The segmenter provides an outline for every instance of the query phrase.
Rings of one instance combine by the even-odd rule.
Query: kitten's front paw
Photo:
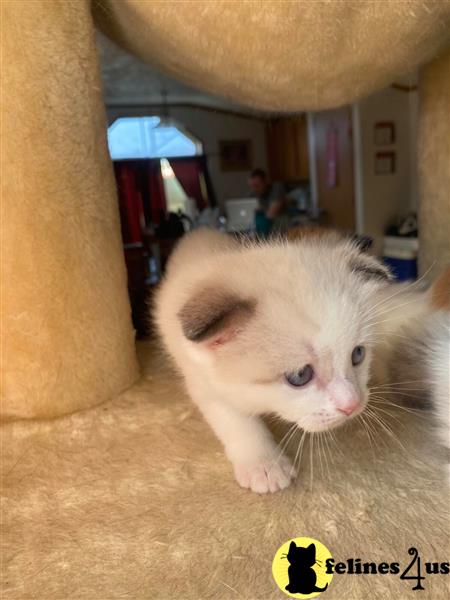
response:
[[[235,478],[241,487],[247,488],[254,492],[261,494],[281,490],[289,486],[291,481],[296,475],[295,470],[289,458],[283,455],[275,459],[267,459],[248,462],[234,462],[234,468]]]

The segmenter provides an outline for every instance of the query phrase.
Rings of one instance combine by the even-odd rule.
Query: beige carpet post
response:
[[[356,0],[341,0],[334,2],[323,0],[298,0],[294,2],[267,0],[261,3],[200,0],[194,2],[126,0],[104,0],[92,3],[96,21],[106,34],[129,50],[158,69],[188,84],[247,105],[277,111],[321,110],[345,105],[379,90],[393,82],[397,76],[431,60],[449,40],[450,3],[438,0],[418,0],[363,2]]]
[[[433,279],[441,272],[444,266],[450,264],[450,49],[422,70],[420,81],[420,117],[418,151],[419,193],[420,193],[419,218],[420,251],[419,260],[420,272],[424,273],[431,268],[431,275]]]
[[[89,2],[52,2],[37,0],[2,2],[2,196],[2,365],[2,414],[4,418],[52,417],[95,405],[116,395],[136,379],[137,369],[117,206],[112,170],[107,151],[105,118]]]

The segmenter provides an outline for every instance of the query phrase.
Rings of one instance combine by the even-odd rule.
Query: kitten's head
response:
[[[204,375],[227,401],[250,413],[273,413],[309,431],[321,431],[340,425],[363,410],[368,400],[367,387],[374,331],[374,311],[378,289],[389,282],[389,272],[373,258],[362,254],[349,242],[331,238],[288,244],[279,242],[252,246],[227,253],[217,258],[217,264],[198,281],[178,315],[189,353]]]

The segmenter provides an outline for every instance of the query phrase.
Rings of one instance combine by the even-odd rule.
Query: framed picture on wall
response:
[[[392,122],[376,122],[374,128],[374,141],[375,145],[381,146],[386,145],[391,145],[395,143],[395,124]]]
[[[219,148],[220,166],[222,171],[247,171],[252,169],[252,146],[250,140],[221,140],[219,143]]]
[[[375,155],[375,175],[387,175],[395,173],[396,159],[395,152],[377,152]]]

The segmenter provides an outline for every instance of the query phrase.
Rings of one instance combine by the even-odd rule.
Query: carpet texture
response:
[[[403,411],[384,416],[398,437],[396,441],[381,429],[372,447],[361,423],[335,433],[339,451],[330,439],[333,460],[328,469],[317,453],[311,466],[309,448],[304,448],[301,475],[294,487],[273,495],[259,496],[239,488],[217,441],[185,394],[169,363],[147,342],[138,347],[144,374],[140,382],[110,403],[54,421],[9,423],[2,428],[3,522],[2,598],[6,600],[115,599],[274,599],[283,597],[271,578],[271,562],[277,548],[290,537],[310,536],[323,542],[338,561],[357,556],[365,560],[409,563],[408,547],[417,546],[423,561],[448,561],[448,488],[436,466],[441,458],[427,417]],[[342,600],[417,598],[413,583],[392,575],[335,576],[326,597]],[[449,576],[427,576],[421,598],[437,600],[448,598]]]

